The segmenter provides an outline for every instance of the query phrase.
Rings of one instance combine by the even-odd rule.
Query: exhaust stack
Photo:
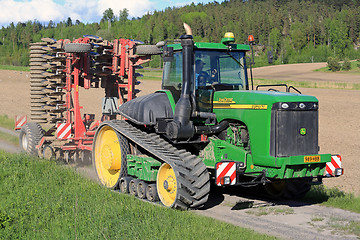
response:
[[[175,107],[174,120],[168,123],[166,129],[166,135],[172,139],[184,139],[191,138],[194,134],[195,130],[192,122],[190,119],[192,112],[192,106],[190,100],[190,94],[192,79],[194,75],[194,70],[193,66],[194,60],[194,56],[193,47],[194,45],[192,33],[190,26],[184,23],[184,27],[187,34],[180,37],[181,43],[183,56],[183,60],[182,89],[180,97]]]

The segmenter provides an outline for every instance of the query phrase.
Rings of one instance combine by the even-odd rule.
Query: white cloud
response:
[[[62,13],[58,11],[58,7],[53,1],[43,0],[35,0],[23,2],[20,2],[12,0],[0,0],[0,5],[3,10],[0,16],[0,24],[14,22],[16,23],[20,21],[23,22],[36,19],[40,21],[47,21],[51,19],[56,20],[60,19],[62,17]]]
[[[25,0],[22,2],[11,0],[0,0],[0,5],[3,9],[2,14],[0,14],[0,25],[7,25],[12,22],[16,23],[19,22],[24,22],[35,19],[41,22],[48,22],[49,20],[58,21],[66,20],[69,16],[73,21],[78,19],[83,22],[92,22],[100,20],[105,10],[109,8],[113,9],[115,15],[118,15],[120,10],[127,8],[129,11],[130,16],[142,16],[147,12],[153,10],[155,6],[150,0],[64,0],[64,4],[57,4],[52,0]]]
[[[116,0],[118,1],[110,0],[99,0],[98,10],[98,14],[102,16],[103,12],[107,9],[111,7],[114,12],[115,15],[118,15],[120,10],[126,8],[129,10],[129,14],[132,16],[141,16],[152,9],[155,5],[149,0]]]

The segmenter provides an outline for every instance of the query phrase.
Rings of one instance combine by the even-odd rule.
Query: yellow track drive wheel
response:
[[[126,156],[129,152],[129,146],[128,141],[111,127],[107,125],[104,125],[98,129],[94,138],[93,149],[93,157],[92,159],[94,168],[101,183],[108,188],[113,189],[117,188],[121,177],[127,176],[127,169],[126,165],[127,163]]]
[[[178,185],[179,185],[174,169],[167,163],[163,163],[159,169],[157,176],[157,179],[156,184],[158,195],[161,201],[165,206],[170,207],[174,207],[176,201],[178,197]]]

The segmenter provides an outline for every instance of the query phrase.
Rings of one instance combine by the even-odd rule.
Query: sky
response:
[[[164,10],[167,7],[178,7],[187,5],[193,3],[204,3],[213,2],[214,0],[141,0],[0,0],[0,5],[3,9],[0,15],[0,26],[7,26],[12,22],[16,23],[36,20],[46,24],[51,20],[57,22],[65,20],[69,17],[75,22],[75,20],[79,20],[84,23],[99,22],[102,17],[104,11],[109,8],[112,8],[115,14],[118,15],[120,10],[127,8],[129,11],[130,18],[135,17],[140,17],[149,12]],[[217,0],[220,4],[223,0]]]

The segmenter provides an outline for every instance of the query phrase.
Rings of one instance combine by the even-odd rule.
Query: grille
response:
[[[270,148],[270,155],[277,157],[318,154],[318,113],[317,109],[300,110],[296,109],[291,109],[285,110],[274,107],[272,108],[271,123]]]

